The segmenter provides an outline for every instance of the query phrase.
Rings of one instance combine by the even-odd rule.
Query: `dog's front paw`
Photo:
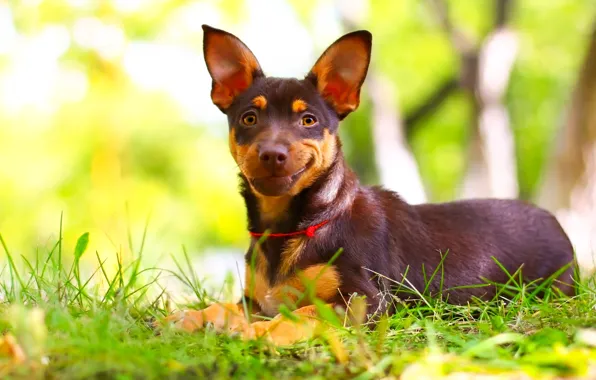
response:
[[[168,316],[161,321],[156,321],[155,326],[163,325],[166,324],[178,329],[186,331],[191,332],[204,328],[204,321],[203,314],[202,310],[183,310]]]
[[[278,318],[268,321],[254,322],[245,328],[240,333],[241,337],[245,340],[264,339],[276,346],[285,346],[293,344],[300,341],[309,339],[314,336],[318,322],[313,319],[307,319],[298,321],[294,321]]]
[[[165,318],[163,322],[172,326],[177,329],[192,332],[208,327],[212,328],[218,332],[229,332],[242,331],[247,324],[246,320],[242,311],[236,304],[214,304],[202,310],[186,310],[175,313]]]

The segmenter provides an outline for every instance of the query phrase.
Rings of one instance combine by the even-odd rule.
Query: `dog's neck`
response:
[[[263,232],[268,229],[271,233],[288,233],[298,231],[326,220],[330,221],[350,210],[359,185],[357,177],[347,165],[342,153],[339,149],[332,165],[310,186],[293,197],[264,197],[255,193],[245,177],[241,175],[241,193],[246,203],[248,218],[248,229],[253,232]]]

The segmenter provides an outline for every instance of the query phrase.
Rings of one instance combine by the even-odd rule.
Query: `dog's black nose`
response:
[[[273,145],[266,145],[261,147],[259,151],[259,158],[262,164],[267,168],[272,171],[278,170],[283,168],[287,160],[288,156],[288,150],[285,146],[278,144]]]

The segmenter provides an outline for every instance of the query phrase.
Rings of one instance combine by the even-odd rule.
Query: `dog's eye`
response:
[[[249,112],[242,116],[242,123],[247,126],[251,126],[255,125],[257,121],[257,117],[255,113],[253,112]]]
[[[316,124],[317,123],[317,119],[314,116],[310,115],[306,115],[302,117],[301,121],[301,125],[308,127],[310,127]]]

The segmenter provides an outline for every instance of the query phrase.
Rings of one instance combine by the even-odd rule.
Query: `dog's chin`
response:
[[[284,177],[272,177],[256,178],[251,180],[251,184],[254,190],[260,194],[264,196],[282,196],[288,193],[292,187],[295,182],[292,180],[292,176],[288,176]]]
[[[291,190],[298,180],[306,171],[310,166],[310,162],[309,164],[293,174],[286,176],[273,176],[254,178],[250,179],[250,183],[255,191],[264,196],[271,196],[275,197],[280,196],[287,195]]]

